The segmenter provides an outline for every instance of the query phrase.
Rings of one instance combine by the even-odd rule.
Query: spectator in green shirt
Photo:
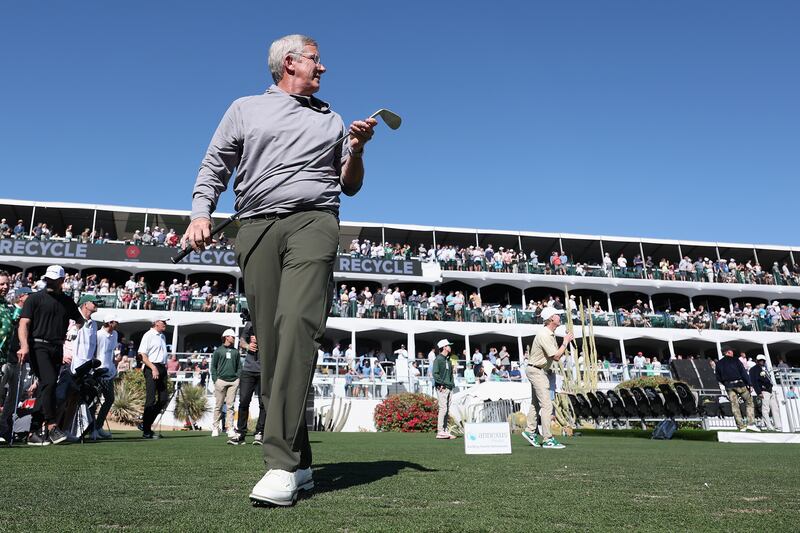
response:
[[[226,422],[227,434],[230,439],[236,436],[234,425],[234,402],[239,386],[239,376],[241,368],[241,360],[239,352],[235,345],[236,334],[234,330],[229,328],[222,333],[223,344],[214,351],[210,368],[211,378],[214,385],[215,404],[212,431],[212,437],[219,436],[220,424],[222,420],[222,405],[226,405]]]

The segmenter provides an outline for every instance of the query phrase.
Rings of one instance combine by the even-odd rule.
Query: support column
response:
[[[97,209],[94,209],[93,213],[92,230],[91,228],[92,234],[94,233],[96,229]]]
[[[358,354],[356,346],[356,333],[355,331],[351,331],[351,342],[350,342],[354,355],[355,358],[358,358]]]
[[[771,374],[773,371],[773,365],[771,360],[771,356],[769,352],[768,346],[765,342],[762,345],[764,355],[766,356],[766,365]]]
[[[415,335],[412,331],[407,334],[407,350],[409,354],[409,363],[416,359]]]
[[[602,266],[605,255],[605,253],[602,240],[599,240],[600,250],[601,251],[600,264]]]
[[[676,357],[673,340],[669,339],[668,342],[668,347],[670,355],[670,361],[676,358]]]
[[[36,205],[34,204],[32,208],[31,223],[30,223],[28,235],[33,235],[33,230],[35,225],[35,221]]]
[[[651,312],[655,312],[652,296],[653,295],[648,294],[648,298]]]
[[[524,372],[524,367],[523,363],[524,355],[524,347],[521,335],[517,337],[518,345],[518,358],[520,365],[522,371]]]
[[[607,294],[607,299],[608,311],[609,313],[613,313],[613,308],[612,301],[610,295],[610,293]]]
[[[176,323],[173,328],[172,339],[172,353],[173,355],[177,353],[178,333],[179,327]]]
[[[716,344],[718,356],[718,359],[722,359],[723,356],[721,344],[718,340],[715,344]]]
[[[630,380],[630,374],[628,366],[628,362],[625,350],[624,341],[621,339],[619,339],[619,343],[621,360],[623,365],[623,380]]]
[[[466,356],[465,368],[469,366],[469,363],[471,359],[472,353],[472,352],[469,339],[469,335],[465,335],[464,338],[465,342]]]
[[[729,299],[729,310],[732,312],[734,308],[734,303],[732,298],[730,296]]]

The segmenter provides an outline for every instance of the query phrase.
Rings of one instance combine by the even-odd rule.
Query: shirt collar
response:
[[[292,94],[288,93],[277,86],[273,84],[265,91],[269,94],[277,94],[290,96],[297,101],[300,105],[321,113],[326,113],[330,112],[330,105],[326,102],[319,99],[312,95],[308,96],[306,95]]]

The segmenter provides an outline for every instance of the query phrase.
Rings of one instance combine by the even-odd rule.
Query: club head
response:
[[[393,112],[387,109],[380,109],[372,114],[370,118],[380,117],[387,126],[394,130],[398,129],[400,127],[402,120],[400,116]]]

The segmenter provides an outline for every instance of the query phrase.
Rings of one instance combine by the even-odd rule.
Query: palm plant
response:
[[[208,409],[206,393],[203,387],[188,385],[183,385],[179,394],[177,395],[174,416],[176,420],[187,420],[198,421]]]
[[[115,384],[115,399],[113,404],[109,413],[110,418],[119,423],[129,425],[135,425],[141,417],[144,407],[144,391],[138,387],[134,386],[126,380],[118,380]]]

